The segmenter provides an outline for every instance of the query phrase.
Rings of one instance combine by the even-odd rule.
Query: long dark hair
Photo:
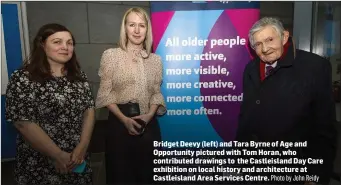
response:
[[[75,40],[71,32],[64,26],[54,23],[50,23],[52,24],[47,24],[41,27],[38,32],[33,42],[32,52],[31,52],[29,57],[24,61],[24,69],[29,72],[29,76],[31,80],[37,81],[41,83],[45,82],[47,80],[52,78],[52,76],[49,61],[48,63],[47,57],[45,51],[43,47],[45,42],[48,37],[58,32],[62,32],[64,31],[69,32],[72,38],[74,44],[75,46]],[[85,81],[81,76],[80,67],[79,63],[76,57],[75,51],[73,51],[72,57],[64,66],[63,70],[67,72],[66,75],[67,78],[72,81]]]

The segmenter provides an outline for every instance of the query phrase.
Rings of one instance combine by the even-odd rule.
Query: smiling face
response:
[[[271,64],[275,62],[280,58],[282,54],[284,49],[284,45],[286,44],[288,40],[289,34],[287,31],[284,31],[283,38],[281,38],[279,34],[274,27],[270,26],[265,26],[264,28],[260,30],[253,34],[254,44],[254,48],[257,54],[263,62]]]
[[[128,45],[132,45],[141,46],[143,43],[146,37],[147,29],[147,23],[145,19],[143,18],[142,14],[134,12],[130,12],[126,18],[126,25],[125,23],[126,34],[128,38]]]
[[[46,54],[48,61],[50,64],[54,62],[54,63],[63,64],[67,63],[72,57],[74,49],[74,45],[72,37],[70,33],[66,31],[61,31],[63,32],[57,32],[49,36],[46,40],[44,44],[44,50]]]

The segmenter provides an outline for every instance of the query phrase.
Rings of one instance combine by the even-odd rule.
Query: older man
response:
[[[307,167],[307,171],[311,178],[306,177],[299,179],[302,183],[312,181],[315,183],[328,183],[333,169],[333,163],[335,155],[335,138],[336,132],[334,127],[335,119],[335,105],[333,100],[332,91],[331,66],[329,61],[315,54],[294,48],[294,44],[287,31],[284,30],[281,22],[277,19],[269,17],[265,17],[255,23],[249,32],[250,45],[258,56],[246,66],[243,79],[244,98],[241,107],[236,141],[277,141],[302,142],[307,141],[307,147],[295,148],[290,148],[297,151],[297,155],[288,157],[308,159],[309,158],[323,159],[323,164],[294,166],[299,167]],[[302,170],[302,173],[295,173],[292,175],[306,175]],[[289,150],[284,148],[279,147],[275,150]],[[299,185],[299,182],[291,182]],[[271,156],[275,158],[279,156]],[[313,175],[317,175],[315,179]]]

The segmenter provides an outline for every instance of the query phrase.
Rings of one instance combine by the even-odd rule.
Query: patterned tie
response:
[[[266,66],[266,71],[265,75],[266,77],[270,75],[268,74],[271,74],[274,68],[270,65],[268,66]]]

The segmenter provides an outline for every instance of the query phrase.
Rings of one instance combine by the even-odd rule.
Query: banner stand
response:
[[[242,81],[244,68],[251,59],[251,52],[248,45],[248,31],[260,17],[259,2],[230,2],[226,3],[215,1],[192,1],[188,2],[151,2],[151,15],[155,53],[161,56],[163,63],[163,83],[161,88],[168,109],[167,114],[159,119],[163,141],[230,141],[234,139],[236,133],[240,103],[243,99]]]

